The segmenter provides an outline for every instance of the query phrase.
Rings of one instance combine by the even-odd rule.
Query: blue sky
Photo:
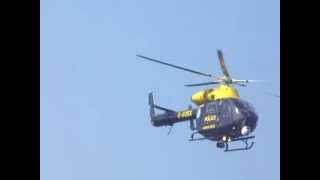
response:
[[[118,180],[128,179],[147,180],[181,179],[188,180],[200,179],[239,180],[264,180],[279,179],[280,171],[280,134],[279,99],[267,95],[266,92],[280,93],[280,14],[279,1],[272,0],[264,1],[244,0],[221,1],[209,0],[198,1],[186,0],[166,0],[158,1],[136,0],[127,1],[121,0],[41,0],[41,55],[41,112],[41,180],[103,180],[107,179]],[[202,87],[186,88],[183,84],[204,82],[210,79],[137,59],[135,55],[141,54],[205,72],[220,75],[221,71],[219,67],[216,49],[222,49],[225,55],[226,63],[233,78],[242,79],[259,79],[269,81],[265,83],[251,84],[246,88],[239,88],[240,96],[254,105],[259,115],[258,127],[255,132],[257,142],[251,151],[226,153],[216,148],[215,143],[209,141],[193,142],[188,141],[191,132],[188,123],[177,124],[173,129],[170,136],[167,136],[168,127],[158,128],[151,126],[149,120],[147,96],[150,91],[154,91],[156,103],[177,110],[185,109],[191,103],[190,96]]]

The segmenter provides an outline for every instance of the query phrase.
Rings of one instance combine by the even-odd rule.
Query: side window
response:
[[[201,115],[202,107],[201,106],[199,107],[198,108],[196,116],[196,119],[199,119]]]
[[[207,104],[206,108],[206,112],[209,113],[215,113],[216,111],[216,104],[214,102],[210,102],[212,103]]]

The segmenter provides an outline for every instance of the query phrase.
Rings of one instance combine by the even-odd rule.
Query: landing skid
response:
[[[252,148],[254,144],[254,142],[251,142],[249,146],[248,141],[248,140],[254,138],[254,136],[250,136],[246,137],[242,137],[238,139],[232,141],[232,142],[237,141],[243,141],[241,142],[245,143],[246,146],[243,148],[237,148],[229,149],[229,143],[225,142],[222,142],[225,144],[225,148],[224,152],[237,151],[248,150]]]
[[[251,149],[253,147],[254,143],[255,142],[248,143],[248,140],[251,139],[255,138],[255,136],[243,136],[245,137],[234,138],[231,142],[226,142],[221,140],[217,142],[217,147],[220,148],[225,148],[224,152],[238,151],[247,150]],[[199,132],[195,132],[193,133],[192,133],[190,138],[189,141],[193,141],[208,140],[216,140],[216,138],[214,137],[208,137],[198,138],[194,138],[194,135],[198,133]],[[245,147],[241,148],[236,148],[230,149],[229,146],[230,143],[236,141],[243,141],[241,142],[245,143]]]

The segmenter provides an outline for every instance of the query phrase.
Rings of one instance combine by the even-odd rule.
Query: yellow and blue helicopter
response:
[[[210,74],[204,73],[179,66],[174,65],[141,55],[136,55],[139,57],[151,61],[196,74],[212,78],[214,78],[212,81],[203,83],[184,85],[188,87],[203,86],[217,84],[217,88],[210,88],[199,91],[192,95],[191,100],[196,106],[196,108],[189,107],[188,109],[181,111],[176,111],[159,106],[155,104],[153,94],[149,93],[150,116],[152,125],[157,127],[164,126],[173,126],[175,123],[189,121],[190,125],[190,128],[193,132],[190,137],[189,141],[205,140],[205,139],[217,142],[216,145],[219,148],[223,148],[225,152],[230,151],[247,150],[253,148],[254,142],[249,143],[248,141],[256,136],[251,135],[254,131],[257,125],[258,119],[257,113],[252,105],[246,101],[240,98],[239,94],[234,85],[245,86],[249,83],[256,80],[239,80],[231,78],[226,66],[223,55],[222,50],[217,50],[219,61],[224,76],[216,77]],[[229,148],[229,144],[236,141],[240,141],[244,143],[246,147],[236,148]],[[155,108],[164,111],[164,113],[158,114],[155,113]],[[200,134],[200,137],[194,138],[196,134]]]

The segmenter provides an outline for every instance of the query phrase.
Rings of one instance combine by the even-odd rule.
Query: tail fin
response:
[[[150,94],[149,92],[149,100],[150,112],[150,116],[152,122],[155,116],[155,110],[154,109],[155,105],[152,91]]]
[[[173,110],[162,107],[155,104],[154,99],[152,91],[150,94],[149,92],[149,98],[148,96],[150,109],[149,111],[151,120],[151,122],[153,125],[160,124],[171,124],[171,122],[170,118],[175,118],[176,114],[177,113]],[[155,113],[155,109],[158,109],[164,111],[166,112],[162,114],[157,114]],[[171,116],[168,116],[169,115]]]
[[[162,126],[172,126],[174,123],[181,122],[191,119],[194,119],[196,113],[193,112],[197,110],[192,110],[192,107],[188,107],[190,108],[187,110],[177,112],[173,110],[162,107],[155,104],[154,100],[153,93],[149,93],[149,97],[148,97],[150,109],[149,110],[152,125],[153,125],[157,127]],[[156,115],[155,109],[158,109],[164,111],[164,113],[158,113]],[[180,117],[181,114],[185,114],[181,116]]]

